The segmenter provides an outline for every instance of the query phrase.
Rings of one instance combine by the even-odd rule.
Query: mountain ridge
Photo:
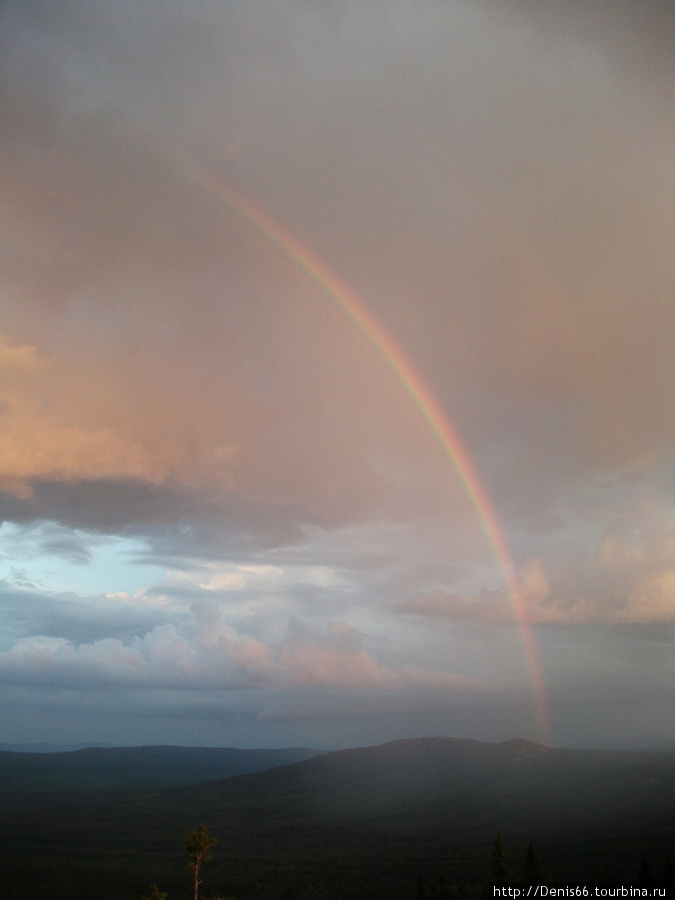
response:
[[[98,790],[160,789],[227,778],[309,758],[317,752],[308,748],[259,749],[192,747],[170,745],[143,745],[136,747],[90,747],[52,753],[0,751],[0,777],[5,795],[25,792],[52,792]]]

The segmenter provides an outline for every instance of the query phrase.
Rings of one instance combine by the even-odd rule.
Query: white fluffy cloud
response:
[[[88,689],[94,684],[116,687],[160,687],[183,690],[196,688],[220,690],[314,688],[356,691],[363,689],[396,691],[410,687],[435,690],[471,689],[471,680],[447,673],[409,665],[384,665],[366,649],[363,636],[344,622],[330,622],[323,633],[297,620],[292,620],[283,639],[275,644],[267,644],[252,635],[242,634],[226,623],[220,611],[212,606],[198,608],[191,626],[184,635],[171,623],[156,626],[144,635],[126,641],[109,638],[78,644],[60,637],[33,636],[17,640],[10,649],[0,654],[0,673],[6,683],[45,685],[51,684]]]

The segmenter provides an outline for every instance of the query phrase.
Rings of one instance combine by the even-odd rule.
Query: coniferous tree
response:
[[[424,881],[422,875],[419,875],[417,885],[417,900],[425,900],[426,897]]]
[[[541,874],[532,841],[530,842],[526,852],[525,862],[523,867],[521,879],[525,885],[532,885],[541,882]]]
[[[511,873],[507,865],[505,849],[503,839],[501,833],[496,837],[492,854],[491,863],[491,882],[494,884],[503,884],[507,882],[511,879]]]
[[[198,900],[199,882],[200,869],[202,864],[211,860],[210,849],[217,843],[217,839],[210,836],[205,825],[202,823],[196,831],[187,831],[185,837],[186,854],[188,859],[187,866],[188,871],[193,869],[194,875],[194,900]]]
[[[167,896],[168,896],[167,892],[161,891],[160,890],[157,884],[152,884],[150,888],[150,894],[147,896],[143,896],[140,900],[166,900]]]
[[[638,880],[638,887],[650,889],[653,887],[654,881],[648,861],[646,853],[642,856],[639,873]]]

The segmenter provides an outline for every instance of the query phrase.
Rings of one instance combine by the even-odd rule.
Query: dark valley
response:
[[[521,879],[530,843],[541,878],[637,883],[641,865],[660,884],[675,856],[675,751],[558,750],[519,740],[498,744],[440,738],[393,741],[384,745],[315,755],[305,748],[280,751],[169,747],[113,748],[50,754],[0,753],[3,899],[24,898],[27,891],[59,900],[138,900],[157,882],[171,899],[190,896],[183,849],[184,833],[203,822],[219,841],[204,872],[202,896],[257,900],[296,898],[430,898],[455,895],[482,896],[490,877],[490,861],[496,835],[502,835],[512,878]]]

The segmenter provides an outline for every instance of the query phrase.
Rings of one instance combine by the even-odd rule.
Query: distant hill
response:
[[[675,854],[675,751],[608,751],[551,749],[519,739],[497,744],[432,737],[317,755],[307,750],[285,751],[308,756],[294,763],[282,757],[284,751],[220,751],[201,748],[133,748],[54,755],[52,763],[67,759],[71,769],[61,769],[62,784],[77,783],[77,791],[54,793],[55,770],[15,773],[11,789],[0,794],[0,861],[5,871],[3,899],[24,898],[27,871],[35,893],[57,900],[137,899],[155,881],[172,897],[186,895],[182,840],[185,830],[204,822],[219,842],[205,875],[206,895],[236,896],[240,900],[292,896],[301,900],[331,897],[411,900],[422,883],[424,897],[445,897],[443,884],[486,884],[494,836],[503,834],[510,866],[517,876],[531,840],[548,877],[562,882],[577,878],[634,883],[642,858],[648,856],[656,875]],[[206,781],[222,762],[210,754],[233,753],[230,766],[259,764],[260,771]],[[176,778],[171,788],[147,790],[161,778]],[[8,760],[0,754],[0,779],[9,778]],[[178,783],[192,768],[195,784]],[[275,753],[284,764],[262,770],[272,760]],[[40,793],[40,778],[47,778],[50,792]],[[107,785],[105,790],[84,789],[97,781]],[[145,784],[145,790],[130,790],[130,784]]]
[[[68,745],[49,743],[0,743],[0,752],[4,751],[26,753],[56,753],[71,752],[75,750],[86,749],[93,747],[110,747],[114,745],[106,744],[98,744],[84,743]]]
[[[526,835],[536,828],[538,834],[603,827],[604,823],[675,821],[675,751],[592,751],[552,749],[522,740],[494,744],[446,738],[395,741],[380,746],[329,753],[289,766],[191,789],[195,804],[216,816],[220,808],[245,811],[256,796],[265,796],[267,812],[276,808],[320,823],[347,820],[381,820],[402,816],[419,821],[443,821],[448,832],[507,827],[514,833]]]
[[[169,746],[141,746],[122,748],[88,748],[66,752],[0,752],[0,783],[5,796],[52,792],[107,790],[151,789],[200,783],[258,771],[313,757],[317,752],[307,748],[261,749],[214,748]]]

